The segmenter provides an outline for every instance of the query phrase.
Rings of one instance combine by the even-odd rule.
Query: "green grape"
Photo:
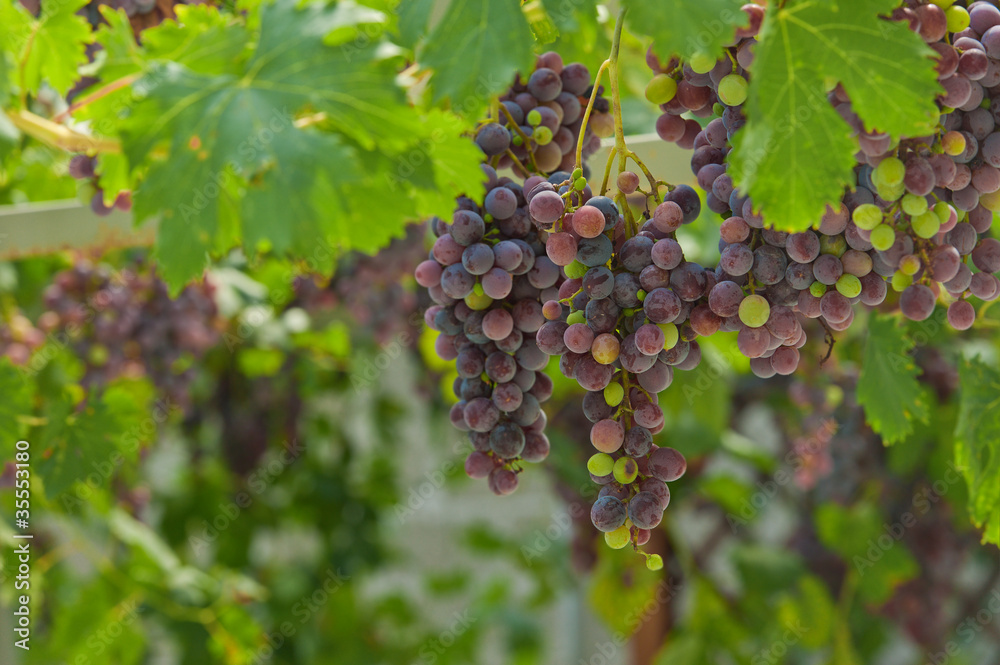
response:
[[[466,296],[464,300],[466,305],[471,309],[475,311],[481,311],[490,307],[493,303],[493,299],[483,293],[481,293],[482,289],[481,285],[477,283],[474,288],[473,292]],[[480,292],[476,291],[477,287]]]
[[[911,222],[911,226],[915,234],[921,238],[928,239],[937,234],[941,226],[941,220],[935,211],[928,211],[912,218]]]
[[[568,265],[564,267],[564,271],[567,277],[574,279],[581,279],[589,269],[577,260],[575,260]]]
[[[861,294],[862,287],[860,279],[854,275],[844,273],[837,281],[835,286],[838,292],[848,298],[853,298]]]
[[[905,172],[905,164],[899,159],[895,157],[888,157],[881,162],[874,170],[873,175],[873,180],[876,176],[882,184],[889,186],[895,186],[903,183]]]
[[[951,208],[949,204],[943,201],[940,201],[934,205],[933,210],[937,216],[941,224],[947,222],[950,217],[951,212]]]
[[[658,324],[658,327],[663,331],[665,340],[664,343],[664,350],[668,350],[673,348],[679,340],[679,332],[677,326],[673,323],[667,323],[665,324]]]
[[[691,66],[692,70],[699,74],[705,74],[711,71],[716,66],[716,59],[704,53],[695,53],[689,60],[689,65]]]
[[[638,474],[638,465],[635,459],[628,457],[621,457],[614,463],[613,470],[613,474],[616,481],[621,484],[626,485],[634,481]]]
[[[819,298],[827,292],[827,286],[817,281],[815,281],[810,285],[809,290],[814,297]]]
[[[830,254],[839,257],[843,255],[848,248],[846,241],[843,235],[829,236],[821,234],[820,241],[821,254]]]
[[[879,197],[886,201],[897,201],[905,192],[905,185],[901,183],[901,184],[891,186],[882,184],[877,185],[877,193]]]
[[[925,197],[911,194],[905,194],[902,199],[902,207],[903,211],[912,216],[920,215],[924,213],[928,210],[928,205]]]
[[[899,292],[903,291],[912,284],[912,276],[906,274],[900,270],[897,270],[893,275],[891,279],[891,285],[894,291]]]
[[[744,103],[747,98],[748,83],[743,77],[737,74],[730,74],[721,79],[718,85],[718,94],[721,101],[728,106],[738,106]]]
[[[658,74],[652,78],[646,86],[645,93],[647,100],[654,104],[658,105],[668,103],[675,97],[677,89],[677,82],[667,74]]]
[[[764,325],[767,321],[770,315],[770,306],[766,299],[761,296],[755,294],[746,297],[740,304],[738,312],[739,317],[742,322],[749,327],[754,328],[758,328]]]
[[[885,224],[881,224],[871,231],[870,240],[874,248],[880,251],[886,251],[895,243],[895,230],[890,226]]]
[[[580,310],[577,310],[568,315],[567,320],[567,325],[572,325],[576,323],[586,323],[586,319],[584,311]]]
[[[621,549],[627,546],[630,541],[630,531],[628,527],[623,525],[619,528],[604,534],[606,544],[613,549]]]
[[[883,212],[879,207],[873,204],[861,204],[853,211],[852,218],[858,228],[869,230],[874,228],[883,221]]]
[[[534,109],[527,114],[526,119],[529,125],[533,127],[537,127],[541,122],[542,118],[540,112]]]
[[[622,385],[613,381],[604,388],[604,397],[607,404],[613,407],[617,407],[623,400],[624,394],[624,389]]]
[[[999,191],[986,194],[982,194],[980,197],[980,204],[985,208],[993,212],[1000,212],[1000,189]]]
[[[636,296],[639,301],[642,302],[644,301],[647,294],[648,293],[644,290],[640,289],[637,293]]]
[[[613,472],[615,463],[614,459],[608,453],[596,453],[589,458],[587,465],[588,471],[596,476],[605,476]]]
[[[661,556],[657,554],[652,554],[647,557],[646,564],[647,569],[651,571],[655,571],[659,570],[663,568],[663,561]]]
[[[516,146],[520,146],[523,145],[523,140],[521,136],[517,134],[515,134],[512,138],[511,143]]]
[[[954,4],[955,0],[931,0],[931,4],[933,4],[943,9],[947,9]]]
[[[947,8],[945,12],[947,23],[947,28],[949,32],[961,32],[970,26],[970,17],[968,11],[963,7],[954,5]]]
[[[900,261],[899,270],[906,275],[911,276],[915,275],[921,269],[921,262],[918,256],[910,254],[903,257]]]
[[[552,130],[545,126],[539,126],[534,131],[531,138],[540,146],[549,144],[553,137]]]
[[[583,176],[583,169],[578,167],[579,168],[575,168],[571,175],[571,180],[575,180]]]
[[[586,188],[587,184],[586,178],[582,177],[577,178],[574,183],[574,187],[577,191],[581,191]]]
[[[722,116],[725,111],[725,106],[717,102],[713,104],[713,113],[718,116]]]

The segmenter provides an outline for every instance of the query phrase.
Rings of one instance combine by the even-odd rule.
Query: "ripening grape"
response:
[[[666,74],[658,74],[651,79],[647,84],[645,91],[645,96],[647,100],[656,105],[665,104],[669,102],[675,97],[677,90],[677,84],[675,80]]]
[[[737,74],[731,74],[724,77],[718,84],[718,94],[721,101],[728,106],[738,106],[744,103],[747,97],[748,85],[747,81],[741,76]]]
[[[749,295],[740,304],[738,313],[740,319],[743,323],[751,328],[758,328],[764,325],[767,321],[770,314],[770,306],[766,299],[758,295]]]

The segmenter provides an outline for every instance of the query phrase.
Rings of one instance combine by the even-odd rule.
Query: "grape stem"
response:
[[[9,112],[7,116],[14,125],[24,133],[50,146],[69,152],[106,153],[121,153],[121,145],[119,141],[109,138],[89,136],[57,123],[26,110],[22,109],[17,111]]]
[[[575,168],[582,168],[582,155],[584,138],[589,124],[589,120],[593,109],[600,86],[600,81],[605,71],[610,66],[610,60],[605,60],[601,65],[595,77],[590,98],[584,112],[577,140]]]
[[[659,189],[659,183],[654,177],[644,163],[633,150],[629,150],[628,155],[642,171],[646,177],[650,185],[652,194],[656,203],[661,203],[661,199]]]
[[[517,122],[515,122],[509,110],[504,104],[499,104],[498,108],[503,112],[511,126],[522,140],[528,154],[532,168],[532,173],[537,173],[539,172],[533,151],[530,147],[530,140],[528,136],[524,134]],[[525,170],[526,174],[529,171]],[[519,160],[517,163],[520,164]]]
[[[529,173],[528,169],[522,163],[516,156],[509,147],[506,151],[506,155],[511,158],[514,164],[525,173]],[[531,154],[529,150],[529,155]]]
[[[75,102],[66,109],[54,117],[53,121],[57,123],[61,123],[67,120],[74,112],[122,88],[129,86],[140,78],[140,74],[133,74],[116,80],[104,86],[90,94]]]
[[[832,354],[836,341],[834,334],[834,332],[827,322],[820,316],[819,320],[826,332],[824,339],[828,346],[826,353],[820,361],[820,365],[821,367],[828,361]]]
[[[617,147],[612,147],[609,154],[606,164],[604,175],[600,192],[602,196],[606,194],[608,186],[612,163],[617,152]]]

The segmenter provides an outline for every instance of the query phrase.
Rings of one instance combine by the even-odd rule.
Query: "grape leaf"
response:
[[[161,215],[157,248],[164,276],[174,290],[201,273],[210,252],[226,250],[241,221],[249,226],[248,244],[262,240],[267,227],[281,227],[273,240],[282,248],[297,251],[316,246],[317,232],[345,211],[352,176],[361,170],[351,151],[341,147],[345,140],[363,149],[395,154],[431,137],[432,128],[424,124],[393,81],[396,66],[382,58],[376,42],[346,42],[335,48],[327,45],[330,34],[351,25],[350,20],[371,20],[372,10],[363,8],[356,16],[342,7],[311,4],[299,10],[292,0],[281,0],[261,7],[261,30],[257,48],[237,73],[196,71],[176,63],[153,63],[135,87],[144,93],[121,128],[123,147],[133,169],[148,163],[148,169],[135,195],[136,220]],[[369,238],[399,235],[407,218],[380,208],[380,224],[370,225],[371,201],[385,199],[384,193],[366,200],[364,215],[357,209],[351,225],[338,220],[337,247],[372,249]],[[336,133],[322,138],[316,128],[300,127],[294,120],[307,110],[314,122]],[[243,201],[238,200],[244,182],[248,193]],[[372,180],[382,179],[382,172],[372,174]]]
[[[960,386],[959,413],[955,431],[955,463],[965,476],[969,489],[968,511],[977,527],[984,529],[983,541],[1000,545],[1000,373],[977,358],[963,363],[959,366]]]
[[[929,414],[926,393],[917,381],[918,370],[908,354],[914,345],[894,317],[873,314],[869,320],[868,333],[857,389],[857,401],[864,407],[868,422],[882,438],[885,444],[892,444],[903,440],[914,431],[914,421],[926,422]]]
[[[495,0],[488,2],[477,0],[451,0],[444,17],[424,42],[417,55],[418,63],[435,71],[431,81],[435,101],[448,98],[453,109],[468,116],[478,116],[491,97],[507,88],[517,72],[529,72],[533,63],[533,36],[517,0]]]
[[[418,44],[426,35],[436,2],[432,0],[405,0],[399,4],[397,11],[398,20],[397,31],[397,43],[411,50],[416,49]]]
[[[46,414],[47,424],[42,433],[41,442],[43,453],[37,468],[44,480],[46,495],[51,499],[69,490],[75,483],[108,464],[116,451],[114,439],[118,424],[105,405],[99,402],[86,405],[82,412],[74,415],[73,404],[63,396],[63,399],[54,399],[47,405]]]
[[[930,132],[936,121],[935,97],[940,91],[929,47],[903,23],[879,19],[899,4],[891,0],[846,0],[838,3],[797,0],[783,4],[771,3],[756,48],[749,94],[746,104],[747,124],[735,138],[729,161],[736,186],[747,192],[770,225],[783,230],[800,231],[812,226],[821,216],[826,205],[840,200],[844,187],[854,187],[853,156],[857,149],[848,125],[826,100],[826,79],[840,80],[867,129],[875,128],[893,135],[921,136]]]
[[[6,358],[0,358],[0,395],[4,395],[0,402],[0,439],[5,460],[11,459],[10,453],[13,449],[13,444],[20,438],[21,427],[18,421],[19,416],[31,413],[32,384],[28,382],[18,369]]]
[[[749,19],[741,9],[742,0],[701,0],[694,2],[687,0],[667,0],[659,2],[651,2],[640,0],[623,0],[622,4],[627,10],[626,19],[632,32],[652,36],[654,51],[665,57],[676,54],[686,59],[695,54],[705,54],[716,58],[722,55],[724,47],[733,41],[737,28],[748,26]]]
[[[88,22],[76,13],[90,0],[63,0],[59,2],[44,3],[40,14],[36,19],[18,2],[4,2],[0,12],[0,24],[5,26],[7,50],[12,53],[19,64],[19,83],[25,92],[37,92],[42,81],[46,81],[61,94],[65,94],[73,85],[78,78],[77,69],[88,61],[84,46],[92,41],[92,34]]]

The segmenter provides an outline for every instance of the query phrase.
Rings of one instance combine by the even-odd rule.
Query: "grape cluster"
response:
[[[98,178],[96,173],[97,161],[95,157],[82,154],[78,154],[71,157],[68,168],[70,175],[74,178],[81,181],[78,193],[80,199],[89,203],[92,211],[99,216],[107,216],[116,208],[126,212],[132,209],[131,192],[121,192],[110,205],[105,204],[104,193],[98,182]]]
[[[726,218],[720,230],[720,261],[699,328],[739,331],[738,344],[759,377],[793,373],[806,337],[797,315],[821,320],[829,331],[844,330],[854,321],[854,304],[879,305],[886,299],[889,284],[899,295],[899,308],[906,317],[919,321],[930,317],[943,290],[949,294],[948,320],[956,330],[970,328],[976,316],[969,295],[988,301],[1000,296],[1000,281],[992,274],[1000,269],[1000,241],[986,237],[994,210],[1000,207],[1000,134],[993,131],[1000,109],[989,97],[1000,85],[1000,60],[993,59],[977,37],[1000,24],[1000,10],[987,3],[972,3],[969,12],[957,4],[944,11],[935,4],[913,4],[894,13],[894,20],[906,20],[939,53],[938,72],[947,94],[938,102],[952,111],[942,116],[940,132],[930,137],[904,138],[895,146],[888,134],[865,130],[841,85],[830,91],[829,101],[851,126],[858,143],[856,185],[808,231],[791,234],[767,229],[748,198],[735,188],[725,163],[734,135],[746,124],[743,109],[753,58],[753,46],[765,12],[759,5],[744,5],[749,21],[720,61],[695,58],[683,65],[675,59],[663,66],[651,48],[646,60],[656,74],[647,86],[646,97],[662,107],[655,127],[661,138],[693,150],[691,166],[710,209]],[[684,113],[713,118],[703,127]],[[990,36],[1000,44],[999,28]],[[966,28],[950,36],[949,28]]]
[[[166,285],[153,274],[126,269],[116,273],[81,259],[71,268],[58,273],[44,292],[46,311],[39,316],[38,325],[57,344],[68,344],[85,364],[84,385],[102,385],[119,376],[146,376],[175,403],[186,406],[189,402],[189,387],[194,375],[194,362],[218,342],[217,311],[211,286],[206,282],[187,287],[176,299],[170,298]]]
[[[591,75],[587,67],[579,62],[565,65],[559,53],[547,52],[538,57],[535,69],[525,82],[519,76],[507,93],[500,98],[497,111],[499,116],[481,124],[474,139],[496,169],[512,168],[522,179],[532,173],[551,173],[558,170],[573,170],[575,161],[575,151],[582,126],[584,113],[593,90]],[[583,136],[583,157],[587,157],[600,147],[600,138],[613,134],[613,121],[608,100],[598,96]]]
[[[603,486],[592,509],[592,521],[612,547],[642,546],[649,540],[649,530],[659,524],[670,499],[666,483],[681,477],[687,465],[679,451],[653,444],[653,436],[664,428],[664,416],[657,395],[672,383],[674,367],[690,370],[701,360],[697,344],[681,338],[696,301],[704,296],[710,273],[696,264],[685,261],[680,245],[666,234],[698,216],[701,204],[692,188],[676,187],[636,235],[612,198],[592,195],[580,172],[557,172],[545,180],[535,176],[525,181],[529,213],[538,228],[546,234],[546,253],[555,265],[563,266],[567,277],[556,298],[546,301],[542,310],[547,322],[537,331],[536,342],[545,353],[560,356],[560,371],[588,391],[583,402],[584,415],[593,423],[589,439],[597,451],[587,463],[593,481]],[[637,177],[624,174],[617,180],[620,193],[632,193],[639,187]]]
[[[353,321],[364,329],[366,336],[371,336],[378,345],[385,345],[395,341],[406,341],[415,337],[413,327],[419,321],[418,298],[411,285],[406,283],[416,267],[426,256],[424,242],[427,228],[423,225],[410,225],[404,237],[393,239],[391,243],[374,255],[353,252],[337,259],[337,272],[325,285],[319,275],[302,275],[294,280],[295,306],[301,307],[312,315],[324,315],[340,305],[350,314]]]
[[[532,227],[521,187],[508,177],[498,177],[492,166],[484,165],[487,191],[482,205],[462,196],[450,224],[434,219],[430,225],[437,237],[428,259],[416,266],[416,281],[427,289],[435,304],[425,311],[426,324],[439,333],[435,350],[444,360],[454,360],[458,374],[453,389],[459,400],[450,411],[454,426],[467,432],[474,449],[465,460],[465,471],[472,478],[487,478],[490,489],[500,496],[515,491],[522,462],[540,462],[548,456],[549,443],[543,432],[546,418],[539,405],[551,396],[553,383],[543,371],[548,359],[535,343],[532,335],[545,323],[540,302],[556,297],[562,276],[559,269],[544,254],[544,247],[537,231]]]

